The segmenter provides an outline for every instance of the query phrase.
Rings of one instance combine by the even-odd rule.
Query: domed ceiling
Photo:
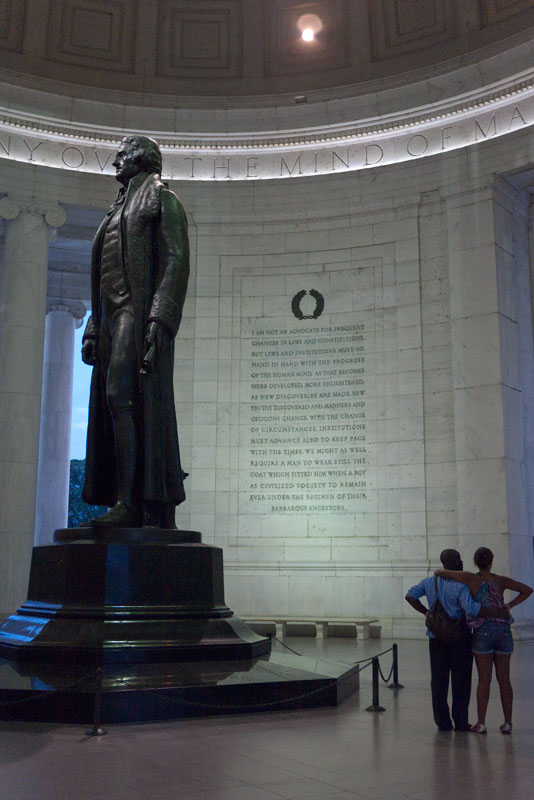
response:
[[[534,0],[4,0],[0,4],[0,157],[45,167],[111,174],[114,151],[125,132],[147,133],[158,139],[164,154],[164,177],[179,180],[246,180],[294,177],[383,166],[466,146],[534,124]]]
[[[270,95],[280,104],[280,95],[298,96],[306,92],[356,91],[356,85],[368,86],[373,81],[407,82],[406,74],[414,71],[439,74],[476,61],[481,48],[494,54],[509,48],[512,41],[531,41],[534,22],[533,0],[318,0],[309,3],[302,0],[4,0],[0,5],[0,62],[11,82],[89,97],[91,90],[159,95],[158,105],[172,104],[176,97],[202,98],[202,103],[231,106],[261,96],[265,106]],[[300,20],[311,13],[320,20],[320,28],[311,42],[302,40]]]

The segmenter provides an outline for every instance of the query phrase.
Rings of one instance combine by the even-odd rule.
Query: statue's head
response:
[[[157,142],[151,138],[139,135],[134,135],[123,138],[113,164],[116,170],[116,179],[124,185],[128,184],[129,180],[141,172],[160,173],[162,165],[162,156]]]

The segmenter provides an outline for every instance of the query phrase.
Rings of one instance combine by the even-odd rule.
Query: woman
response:
[[[512,730],[512,714],[513,692],[509,675],[511,654],[513,650],[513,642],[510,627],[513,618],[507,619],[487,619],[479,618],[468,620],[468,624],[473,630],[472,650],[475,656],[479,679],[477,690],[477,723],[471,730],[476,733],[486,734],[485,718],[489,699],[493,663],[500,690],[501,701],[505,722],[499,727],[502,734],[510,734]],[[484,606],[510,609],[526,600],[533,591],[529,586],[507,577],[493,574],[491,570],[493,559],[493,552],[485,547],[481,547],[474,553],[474,562],[480,571],[476,573],[439,569],[434,572],[437,576],[466,584],[477,602]],[[503,595],[505,588],[519,593],[508,603],[504,602]]]

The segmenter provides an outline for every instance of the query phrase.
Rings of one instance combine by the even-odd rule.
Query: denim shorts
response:
[[[473,653],[478,654],[511,654],[514,650],[510,624],[488,621],[473,631],[472,648]]]

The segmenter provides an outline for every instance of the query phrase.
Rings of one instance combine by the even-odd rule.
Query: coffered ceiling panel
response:
[[[482,25],[490,25],[501,22],[522,12],[533,8],[533,4],[532,0],[480,0],[480,10]]]
[[[162,34],[158,56],[158,76],[177,76],[186,74],[190,77],[239,77],[242,72],[242,17],[241,0],[197,0],[193,3],[181,2],[177,0],[163,0],[160,5],[159,29]]]
[[[6,0],[0,4],[0,46],[8,50],[18,52],[22,49],[25,8],[25,0]]]
[[[521,50],[517,69],[532,56],[527,52],[534,35],[534,0],[0,0],[0,69],[7,84],[99,102],[103,91],[116,91],[124,104],[172,107],[185,105],[175,98],[191,98],[192,106],[229,107],[251,103],[250,98],[260,98],[269,105],[294,104],[296,96],[344,97],[377,92],[387,84],[396,86],[455,71],[464,73],[469,67],[518,46]],[[313,41],[304,42],[299,20],[310,13],[321,21]],[[480,76],[473,70],[472,80],[476,83]]]
[[[285,75],[297,72],[305,72],[320,69],[333,69],[349,66],[350,62],[348,43],[348,4],[342,0],[324,0],[320,2],[305,2],[293,0],[272,0],[266,5],[265,38],[265,55],[266,71],[268,75]],[[311,14],[318,17],[322,25],[312,42],[305,42],[302,38],[298,23],[301,17]]]
[[[375,0],[369,4],[369,11],[371,50],[373,59],[377,60],[389,58],[418,50],[430,48],[454,38],[457,34],[456,0]]]
[[[47,40],[47,55],[50,60],[113,70],[127,71],[133,69],[135,33],[136,0],[53,0],[50,6],[50,11]]]

